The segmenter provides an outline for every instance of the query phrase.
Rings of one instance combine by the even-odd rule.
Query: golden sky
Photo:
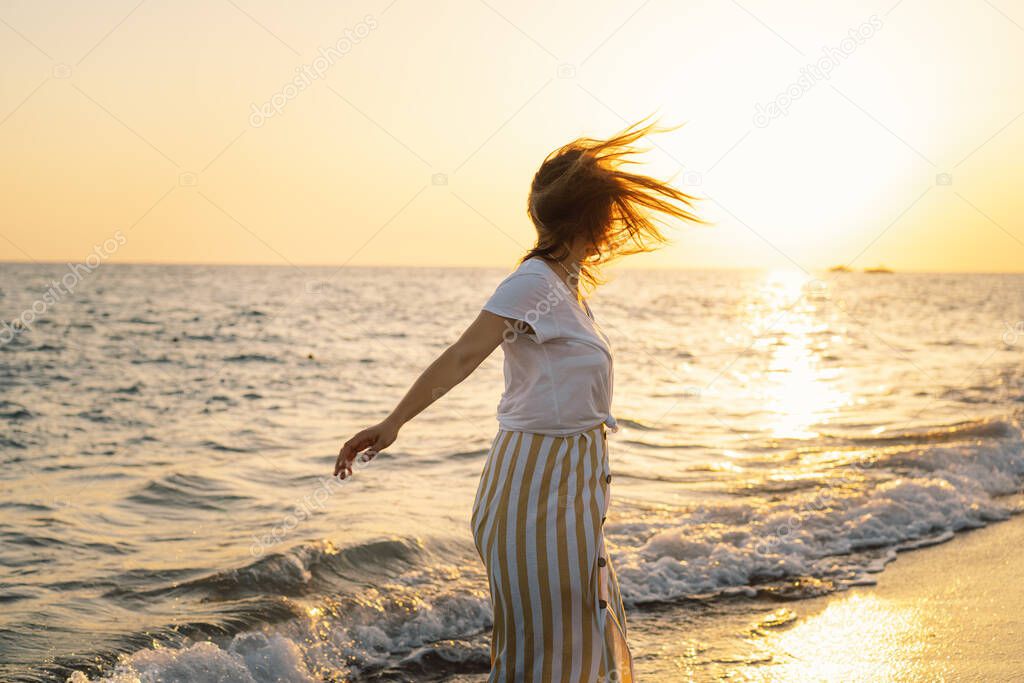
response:
[[[844,262],[858,268],[883,264],[900,270],[1017,271],[1024,269],[1024,199],[1018,151],[1024,142],[1024,0],[842,2],[611,0],[580,2],[469,0],[283,3],[266,0],[140,0],[61,3],[26,0],[0,3],[0,260],[80,261],[120,230],[126,239],[108,258],[123,262],[509,266],[533,238],[524,203],[530,178],[546,152],[579,135],[604,136],[650,113],[685,127],[654,139],[647,169],[705,198],[700,208],[713,227],[675,226],[673,246],[633,261],[644,266],[818,268]]]

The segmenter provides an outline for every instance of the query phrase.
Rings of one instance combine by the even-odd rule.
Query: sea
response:
[[[0,264],[0,681],[146,682],[485,681],[491,621],[485,574],[472,542],[468,521],[481,469],[497,428],[494,415],[503,384],[498,350],[471,377],[404,428],[395,444],[343,482],[330,477],[340,443],[385,416],[415,378],[472,320],[507,269],[122,265],[104,263],[77,271],[65,264]],[[872,583],[898,555],[1007,518],[1024,510],[1024,274],[974,274],[614,269],[588,299],[616,354],[614,412],[621,429],[609,438],[614,484],[606,534],[628,613],[628,626],[638,680],[756,679],[770,670],[749,627],[784,628],[798,617],[786,605]],[[665,658],[678,641],[685,643],[685,657]]]

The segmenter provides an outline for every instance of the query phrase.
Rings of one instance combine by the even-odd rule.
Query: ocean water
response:
[[[504,274],[501,270],[100,265],[67,291],[45,294],[67,266],[2,264],[0,273],[0,633],[0,680],[210,681],[481,680],[487,669],[490,614],[484,576],[467,526],[478,477],[496,427],[493,416],[502,384],[500,350],[459,387],[405,428],[394,446],[342,484],[329,477],[340,441],[383,417],[413,379],[467,324]],[[640,680],[670,680],[684,666],[659,660],[660,635],[693,623],[687,675],[757,675],[761,663],[732,625],[747,618],[769,629],[789,620],[780,603],[871,582],[897,554],[1019,513],[1024,470],[1024,276],[713,271],[617,271],[590,300],[616,351],[615,413],[623,429],[610,437],[614,497],[606,531],[628,608]]]

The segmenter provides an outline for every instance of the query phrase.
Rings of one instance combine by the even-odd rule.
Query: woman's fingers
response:
[[[334,475],[343,479],[352,474],[352,463],[362,450],[375,447],[379,436],[370,430],[364,430],[347,441],[342,447],[337,458],[334,470]]]
[[[334,469],[334,475],[343,479],[353,474],[353,462],[358,458],[361,463],[366,463],[373,459],[380,451],[390,446],[395,440],[398,432],[386,421],[380,424],[361,431],[344,443],[339,452]]]
[[[367,436],[365,433],[361,432],[344,444],[341,454],[345,457],[346,460],[351,460],[357,452],[366,446]]]
[[[350,440],[343,445],[339,452],[334,469],[334,476],[338,476],[342,474],[350,457],[350,453],[352,449],[353,440]]]
[[[334,468],[334,476],[339,476],[342,470],[344,462],[344,454],[342,450],[338,456]]]
[[[335,475],[343,479],[352,474],[351,463],[352,461],[340,454],[335,467]]]

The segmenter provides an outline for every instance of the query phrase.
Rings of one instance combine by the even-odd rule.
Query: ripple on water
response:
[[[16,402],[4,400],[0,400],[0,418],[11,420],[27,420],[36,416],[25,406]]]
[[[251,497],[233,491],[229,483],[220,480],[193,474],[175,473],[160,479],[148,482],[144,487],[126,498],[125,502],[132,505],[143,505],[158,508],[171,512],[196,509],[212,511],[227,511],[239,502],[252,499]]]

